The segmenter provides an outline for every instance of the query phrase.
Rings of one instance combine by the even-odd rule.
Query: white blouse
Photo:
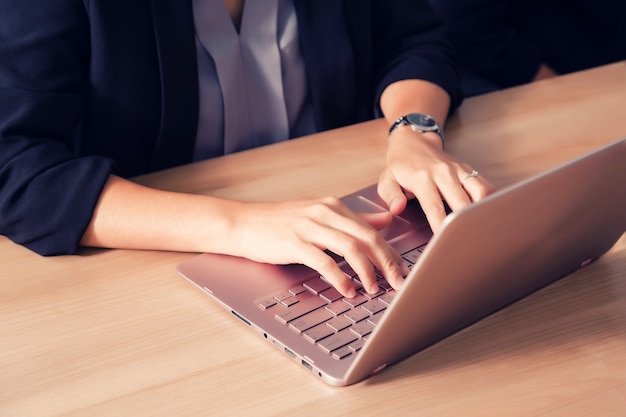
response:
[[[193,9],[196,32],[196,45],[199,79],[199,118],[194,158],[198,160],[239,151],[309,134],[315,132],[315,122],[307,87],[305,68],[300,49],[295,9],[291,0],[277,0],[249,1],[245,2],[239,33],[235,27],[223,0],[193,0]]]

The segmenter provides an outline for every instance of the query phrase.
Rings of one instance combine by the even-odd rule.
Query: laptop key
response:
[[[331,285],[320,277],[316,277],[303,283],[304,287],[308,288],[307,289],[315,294],[319,294],[321,292],[329,288],[331,288]]]
[[[358,293],[362,288],[363,290],[363,284],[356,278],[352,280],[352,282],[353,286]]]
[[[287,307],[290,307],[299,302],[299,301],[296,297],[290,296],[292,297],[288,297],[281,300],[280,303],[281,304]]]
[[[372,315],[380,312],[386,309],[386,306],[382,303],[375,299],[374,299],[360,306],[363,309]]]
[[[284,324],[286,324],[293,320],[328,304],[325,301],[317,297],[311,297],[305,299],[290,307],[285,307],[280,304],[276,306],[275,313],[275,318]]]
[[[258,299],[257,304],[261,309],[265,310],[277,304],[277,302],[275,298],[270,296],[259,300]]]
[[[328,302],[331,302],[336,301],[342,298],[343,298],[343,296],[338,290],[333,287],[323,291],[318,295]]]
[[[393,300],[396,294],[396,292],[394,291],[390,291],[385,294],[379,297],[378,299],[380,302],[389,306]]]
[[[421,252],[416,248],[402,255],[403,258],[409,262],[413,264],[417,263],[418,258],[421,254]]]
[[[343,301],[352,307],[355,307],[368,301],[369,299],[358,292],[357,295],[353,298],[344,298]]]
[[[351,310],[344,314],[344,316],[353,322],[356,323],[365,319],[369,317],[370,315],[369,313],[364,310],[360,308],[356,308],[356,309]]]
[[[360,322],[355,324],[349,329],[352,331],[356,334],[361,337],[365,336],[369,334],[373,331],[374,327],[375,326],[367,321],[362,321]]]
[[[287,292],[282,292],[275,294],[274,293],[274,298],[278,301],[280,302],[288,298],[294,297],[292,296],[294,295],[290,292],[286,291]]]
[[[384,279],[378,279],[377,282],[378,286],[386,291],[388,291],[392,289],[391,285]]]
[[[339,317],[335,317],[330,320],[326,322],[326,324],[336,331],[339,331],[344,329],[352,325],[353,323],[345,317],[343,316],[337,316]]]
[[[361,338],[349,344],[348,347],[349,348],[355,352],[361,350],[365,343],[365,339]]]
[[[340,268],[344,274],[350,278],[353,278],[357,276],[357,274],[356,273],[348,263],[343,263],[339,265]]]
[[[319,324],[323,323],[335,317],[331,313],[324,309],[318,309],[304,315],[290,322],[289,326],[300,333]]]
[[[377,292],[372,294],[368,293],[364,290],[360,291],[360,293],[364,295],[366,298],[370,299],[370,300],[380,296],[380,295],[385,294],[386,290],[384,289],[380,289]]]
[[[383,313],[379,313],[372,316],[367,319],[368,322],[375,326],[377,326],[383,316]]]
[[[337,316],[346,312],[350,310],[350,306],[345,303],[342,301],[336,301],[326,306],[326,309],[336,316]]]
[[[352,354],[354,351],[347,346],[345,346],[335,350],[331,353],[331,356],[335,359],[340,360]]]
[[[354,333],[347,330],[343,330],[343,331],[333,334],[326,338],[319,341],[318,344],[323,350],[329,353],[333,351],[349,344],[355,341],[358,337]]]
[[[290,293],[294,295],[297,295],[307,291],[305,287],[302,285],[297,285],[289,290]]]
[[[334,334],[334,330],[325,324],[321,324],[307,330],[303,334],[304,338],[309,342],[314,343]]]

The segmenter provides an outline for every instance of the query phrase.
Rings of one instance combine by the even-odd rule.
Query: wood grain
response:
[[[114,250],[86,250],[78,256],[42,258],[0,236],[0,416],[214,416],[355,415],[361,411],[365,415],[492,416],[624,416],[626,406],[626,236],[621,239],[603,258],[558,282],[510,306],[368,380],[347,388],[331,388],[317,381],[180,278],[175,271],[176,264],[194,254]],[[500,187],[522,180],[626,135],[626,63],[620,63],[466,100],[448,124],[448,150],[468,162]],[[379,120],[142,177],[136,180],[160,188],[256,201],[332,194],[339,196],[376,181],[384,160],[386,124]]]

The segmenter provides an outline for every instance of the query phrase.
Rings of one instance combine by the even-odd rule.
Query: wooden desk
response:
[[[534,415],[623,416],[626,411],[626,236],[602,259],[368,380],[347,388],[331,388],[321,383],[255,335],[176,274],[175,265],[193,254],[111,250],[86,250],[81,256],[42,258],[0,236],[0,416],[214,416],[353,415],[362,410],[367,415],[521,416]],[[499,186],[514,183],[626,135],[626,62],[467,100],[448,125],[449,152],[462,157]],[[345,194],[377,180],[385,149],[385,123],[380,120],[140,178],[141,182],[164,188],[253,200]]]

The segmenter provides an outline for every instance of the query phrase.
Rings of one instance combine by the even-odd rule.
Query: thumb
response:
[[[388,207],[391,214],[398,215],[402,213],[406,207],[407,201],[407,197],[404,193],[402,187],[389,175],[382,174],[377,189],[379,196],[384,200]]]
[[[367,223],[375,229],[380,230],[388,226],[391,222],[393,218],[392,213],[385,211],[384,212],[370,213],[360,212],[356,214]]]

